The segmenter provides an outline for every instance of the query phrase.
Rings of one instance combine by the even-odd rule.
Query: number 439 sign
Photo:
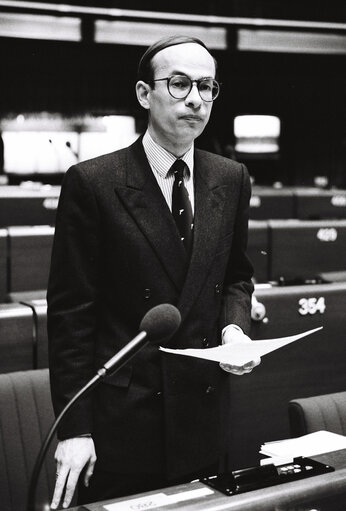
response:
[[[310,298],[301,298],[298,303],[299,303],[299,307],[298,310],[299,314],[304,316],[307,315],[314,315],[317,313],[322,314],[325,312],[326,306],[325,302],[325,298],[323,297],[315,298],[317,297],[312,297]]]

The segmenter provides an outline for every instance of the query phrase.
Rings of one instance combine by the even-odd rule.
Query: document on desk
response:
[[[286,337],[264,340],[257,340],[250,342],[243,342],[221,345],[217,347],[204,349],[173,349],[160,347],[159,349],[167,353],[189,356],[223,363],[232,365],[241,366],[259,357],[261,357],[280,348],[318,331],[324,327],[320,327],[298,334]]]
[[[304,456],[308,457],[339,450],[346,449],[346,437],[342,435],[327,431],[321,430],[300,437],[265,443],[261,447],[260,453],[272,457],[289,457],[293,458],[299,456]]]

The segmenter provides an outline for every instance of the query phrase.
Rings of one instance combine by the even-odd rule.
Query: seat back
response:
[[[50,226],[36,225],[34,226],[18,226],[8,227],[8,281],[10,293],[43,289],[47,289],[51,252],[54,234],[54,228]]]
[[[34,369],[34,351],[35,343],[34,320],[32,309],[26,305],[18,303],[8,303],[4,304],[0,304],[0,373],[7,373]]]
[[[294,399],[289,402],[289,416],[291,435],[295,437],[321,430],[326,430],[335,433],[346,435],[346,391],[298,399]]]
[[[42,444],[50,427],[53,423],[54,417],[50,394],[48,369],[0,374],[0,507],[2,511],[20,511],[26,509],[27,493],[34,464]],[[41,511],[49,509],[48,502],[53,493],[55,478],[55,471],[54,452],[57,444],[53,440],[42,467],[36,493],[37,509]]]
[[[0,303],[4,302],[6,297],[8,286],[8,258],[7,235],[7,229],[0,229]]]

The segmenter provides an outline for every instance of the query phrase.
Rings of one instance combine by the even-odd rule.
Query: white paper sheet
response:
[[[283,457],[312,456],[334,451],[342,449],[346,449],[346,437],[342,435],[322,430],[296,438],[266,443],[261,446],[260,453],[265,455],[274,457],[278,456]]]
[[[278,349],[313,333],[324,327],[319,327],[299,334],[291,336],[280,338],[265,340],[258,340],[250,342],[243,342],[221,345],[215,348],[199,349],[174,349],[159,347],[162,351],[178,355],[182,355],[214,361],[237,366],[241,366]]]
[[[141,497],[137,497],[129,500],[104,505],[103,508],[108,511],[124,511],[145,510],[158,508],[162,509],[167,506],[171,506],[178,503],[212,495],[215,493],[211,488],[206,487],[196,488],[198,489],[184,491],[172,494],[167,494],[163,492],[145,495]],[[181,510],[184,507],[180,506]]]

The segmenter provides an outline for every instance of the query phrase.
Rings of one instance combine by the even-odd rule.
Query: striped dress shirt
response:
[[[142,141],[145,152],[154,175],[163,194],[169,208],[172,212],[172,191],[174,180],[174,175],[168,172],[177,158],[155,142],[147,130]],[[194,167],[194,145],[192,144],[191,148],[180,158],[186,163],[189,169],[189,175],[184,175],[184,184],[188,193],[192,209],[192,213],[194,213],[194,181],[193,177]]]
[[[150,165],[161,190],[170,209],[172,212],[172,191],[174,180],[174,176],[169,173],[171,167],[177,158],[155,142],[152,138],[147,129],[142,141],[145,152]],[[194,181],[193,177],[194,165],[194,143],[181,159],[188,165],[190,173],[189,176],[184,176],[184,184],[188,192],[193,214],[194,212]],[[228,329],[235,329],[243,333],[242,329],[238,326],[234,324],[230,324],[225,326],[222,332],[222,343],[225,343],[224,338],[225,334]]]

